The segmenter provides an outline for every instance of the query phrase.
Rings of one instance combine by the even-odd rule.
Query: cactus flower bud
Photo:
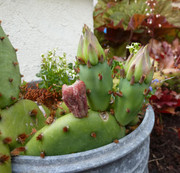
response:
[[[145,76],[145,83],[147,80],[147,82],[151,80],[153,75],[153,66],[150,60],[149,52],[148,50],[148,46],[146,45],[145,47],[141,47],[141,49],[134,55],[132,56],[131,54],[127,61],[125,65],[126,78],[129,80],[133,79],[132,78],[133,75],[135,79],[135,82],[137,82],[141,80],[142,76]]]
[[[103,49],[95,36],[90,30],[87,26],[88,25],[84,25],[83,30],[83,36],[81,36],[79,43],[77,54],[77,58],[80,59],[82,59],[87,65],[88,61],[92,64],[90,65],[94,65],[98,64],[100,58],[103,57],[104,61],[105,59],[105,53]]]

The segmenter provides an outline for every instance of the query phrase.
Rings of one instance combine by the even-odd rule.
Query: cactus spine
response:
[[[113,82],[112,84],[111,70],[108,64],[107,63],[105,53],[103,49],[99,43],[97,39],[87,26],[85,25],[83,29],[83,35],[80,40],[77,54],[77,58],[79,65],[80,70],[79,74],[80,80],[84,81],[86,85],[87,89],[88,93],[87,91],[88,102],[91,109],[97,111],[104,111],[108,108],[111,96],[107,93],[112,89]]]
[[[16,51],[10,42],[7,35],[4,32],[1,26],[1,21],[0,24],[0,74],[4,74],[0,76],[0,108],[4,108],[11,105],[12,104],[17,101],[17,100],[19,96],[19,87],[21,83],[21,76],[19,71],[19,67],[16,55]]]
[[[146,47],[142,47],[134,56],[130,55],[125,65],[123,70],[124,74],[120,80],[119,86],[119,90],[122,94],[118,96],[116,94],[115,103],[115,116],[117,120],[120,124],[125,126],[126,125],[133,121],[140,110],[146,95],[153,76],[153,66],[151,62],[150,63],[150,59],[147,46]]]

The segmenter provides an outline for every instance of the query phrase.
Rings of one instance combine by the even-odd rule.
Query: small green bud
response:
[[[92,66],[98,64],[98,59],[103,58],[105,61],[106,55],[105,57],[105,53],[99,42],[95,36],[90,30],[87,26],[88,25],[84,25],[83,30],[83,36],[81,36],[79,43],[77,54],[77,58],[79,58],[83,60],[86,64],[90,62]]]

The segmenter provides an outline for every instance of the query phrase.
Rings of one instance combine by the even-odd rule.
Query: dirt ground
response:
[[[167,114],[163,114],[165,115],[161,115],[161,125],[157,124],[155,126],[152,132],[151,136],[150,153],[149,168],[149,172],[152,173],[180,173],[180,114],[174,116]]]

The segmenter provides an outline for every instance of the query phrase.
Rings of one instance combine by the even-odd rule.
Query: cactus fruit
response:
[[[119,91],[122,95],[116,95],[115,102],[115,116],[118,122],[122,125],[127,125],[133,120],[140,110],[146,95],[153,76],[153,65],[150,60],[150,56],[149,55],[147,46],[145,46],[140,49],[134,56],[130,55],[130,56],[125,65],[123,70],[122,77],[120,80],[119,87]]]
[[[83,29],[83,35],[80,40],[77,55],[77,61],[79,64],[79,70],[80,68],[79,76],[80,80],[84,81],[87,88],[87,92],[88,102],[91,109],[97,111],[104,111],[108,108],[111,96],[111,95],[107,93],[111,90],[113,85],[112,80],[111,73],[111,69],[107,63],[105,53],[103,49],[100,45],[96,37],[95,36],[86,25],[85,25]]]
[[[0,108],[4,108],[16,102],[19,97],[19,93],[20,91],[19,87],[21,83],[21,76],[19,71],[19,67],[16,55],[16,51],[9,41],[8,37],[4,32],[1,26],[1,21],[0,23],[0,75],[1,73],[0,82]]]
[[[0,137],[0,173],[10,173],[12,172],[11,167],[11,160],[10,151],[7,145],[5,144],[4,143],[1,136]]]
[[[62,93],[63,97],[62,98],[65,103],[70,110],[76,117],[81,118],[86,117],[87,115],[88,109],[86,93],[86,87],[83,81],[76,81],[73,85],[69,86],[65,85],[63,85],[62,89]]]
[[[88,112],[88,116],[83,118],[77,118],[71,113],[61,117],[52,124],[44,127],[35,134],[32,138],[26,145],[25,155],[40,156],[43,152],[46,156],[66,154],[79,152],[95,148],[100,147],[109,143],[117,139],[122,138],[125,134],[125,128],[118,125],[118,124],[113,116],[106,112],[101,113],[90,110]],[[40,140],[39,136],[43,136]]]
[[[30,100],[20,100],[12,106],[7,109],[1,110],[0,115],[1,115],[0,126],[0,130],[2,133],[2,137],[5,139],[9,139],[9,146],[11,150],[22,145],[23,145],[30,139],[32,130],[34,129],[38,130],[44,126],[45,126],[45,118],[37,105],[37,104]]]

